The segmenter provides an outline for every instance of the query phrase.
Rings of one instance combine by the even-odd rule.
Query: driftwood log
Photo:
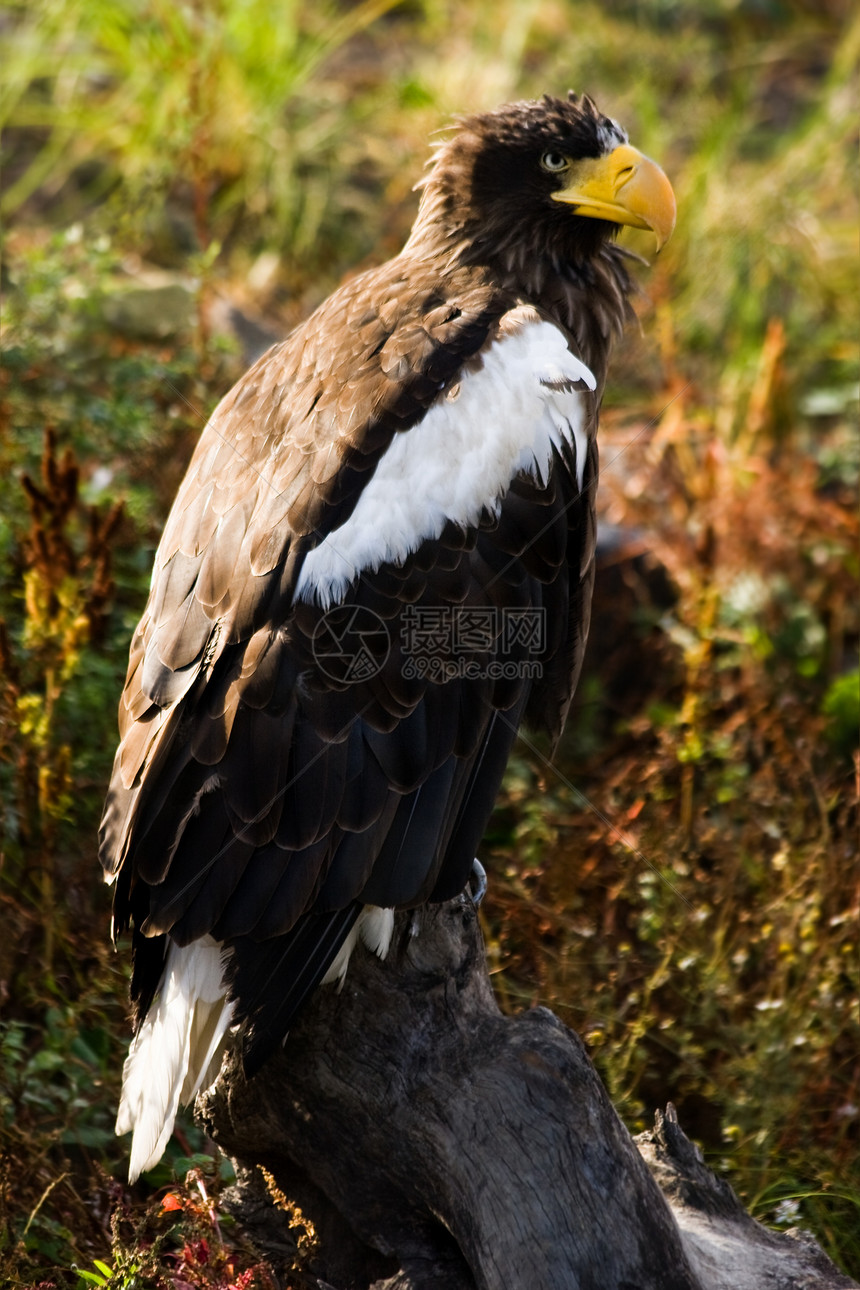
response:
[[[670,1110],[636,1143],[622,1125],[578,1037],[542,1007],[510,1019],[500,1015],[490,987],[477,918],[470,900],[462,898],[398,918],[392,952],[384,964],[362,949],[354,955],[343,990],[320,989],[279,1055],[248,1083],[230,1054],[215,1085],[197,1100],[197,1117],[238,1168],[231,1207],[275,1265],[290,1266],[295,1237],[268,1194],[279,1189],[313,1225],[317,1239],[303,1283],[327,1290],[699,1290],[815,1290],[853,1286],[808,1239],[769,1232],[747,1215],[731,1189],[707,1169]]]

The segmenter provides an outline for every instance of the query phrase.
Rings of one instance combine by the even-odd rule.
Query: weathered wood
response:
[[[685,1137],[671,1103],[665,1115],[658,1113],[654,1130],[637,1136],[635,1142],[669,1204],[677,1222],[688,1257],[705,1290],[846,1290],[858,1283],[840,1273],[808,1233],[795,1229],[781,1234],[767,1229],[750,1217],[726,1181],[717,1177],[704,1163],[697,1147]]]
[[[342,992],[320,989],[279,1055],[248,1083],[230,1056],[215,1086],[197,1100],[198,1117],[240,1169],[239,1204],[263,1246],[278,1227],[254,1166],[263,1165],[316,1227],[320,1251],[312,1266],[322,1285],[383,1290],[622,1290],[715,1290],[742,1284],[713,1276],[713,1204],[721,1186],[698,1161],[696,1166],[718,1186],[713,1194],[696,1172],[696,1192],[679,1127],[666,1119],[642,1146],[648,1164],[621,1123],[578,1038],[543,1008],[505,1019],[494,1003],[474,908],[463,898],[397,918],[394,947],[385,964],[363,951],[356,952]],[[762,1252],[777,1238],[749,1220],[732,1196],[739,1213],[724,1199],[719,1241],[763,1232]],[[768,1280],[744,1285],[835,1287],[853,1284],[846,1280]],[[683,1216],[679,1226],[660,1188],[665,1187]],[[709,1202],[697,1209],[693,1194]]]

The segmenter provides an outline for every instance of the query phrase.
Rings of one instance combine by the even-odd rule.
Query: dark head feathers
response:
[[[423,191],[420,209],[406,251],[420,257],[444,256],[449,264],[484,264],[515,289],[542,290],[548,274],[583,274],[615,233],[615,226],[601,220],[578,218],[552,198],[559,179],[542,167],[541,158],[555,151],[574,161],[603,156],[628,140],[625,132],[615,121],[601,113],[590,96],[569,93],[565,100],[547,95],[538,100],[513,102],[491,111],[457,118],[452,136],[437,144],[430,168],[421,183]],[[532,282],[529,266],[534,266],[535,278]]]
[[[504,105],[490,112],[461,117],[458,122],[461,140],[474,136],[484,150],[558,147],[575,158],[597,157],[628,140],[626,134],[615,121],[601,113],[589,95],[580,96],[569,90],[566,100],[547,95],[538,100],[523,100]],[[457,135],[451,142],[456,146]]]
[[[514,101],[484,113],[458,115],[436,144],[428,164],[428,173],[414,186],[418,189],[427,188],[435,173],[457,158],[474,152],[508,148],[516,150],[541,146],[563,148],[576,157],[596,157],[627,140],[627,134],[619,124],[602,113],[589,95],[579,95],[570,90],[565,100],[546,94],[538,100]]]

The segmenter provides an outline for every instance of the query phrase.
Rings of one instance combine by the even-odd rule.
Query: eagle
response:
[[[611,345],[631,313],[630,255],[614,242],[621,224],[654,231],[659,249],[674,228],[675,201],[669,180],[588,97],[570,93],[459,118],[428,164],[415,223],[400,254],[342,284],[305,322],[261,357],[218,404],[200,437],[157,549],[149,599],[134,637],[119,712],[120,739],[100,832],[100,856],[113,896],[113,937],[131,929],[134,1036],[125,1066],[117,1133],[132,1132],[130,1179],[155,1165],[166,1147],[177,1111],[216,1077],[226,1042],[237,1043],[248,1078],[283,1041],[293,1018],[319,983],[338,981],[358,941],[385,957],[396,911],[453,898],[465,889],[520,724],[559,738],[583,661],[594,572],[598,417]]]

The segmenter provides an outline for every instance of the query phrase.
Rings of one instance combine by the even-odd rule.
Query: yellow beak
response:
[[[554,199],[573,206],[577,215],[601,219],[616,223],[651,229],[656,236],[658,252],[674,230],[676,214],[675,197],[669,180],[657,164],[629,145],[621,145],[605,157],[581,161],[569,169],[567,186],[553,194]]]

